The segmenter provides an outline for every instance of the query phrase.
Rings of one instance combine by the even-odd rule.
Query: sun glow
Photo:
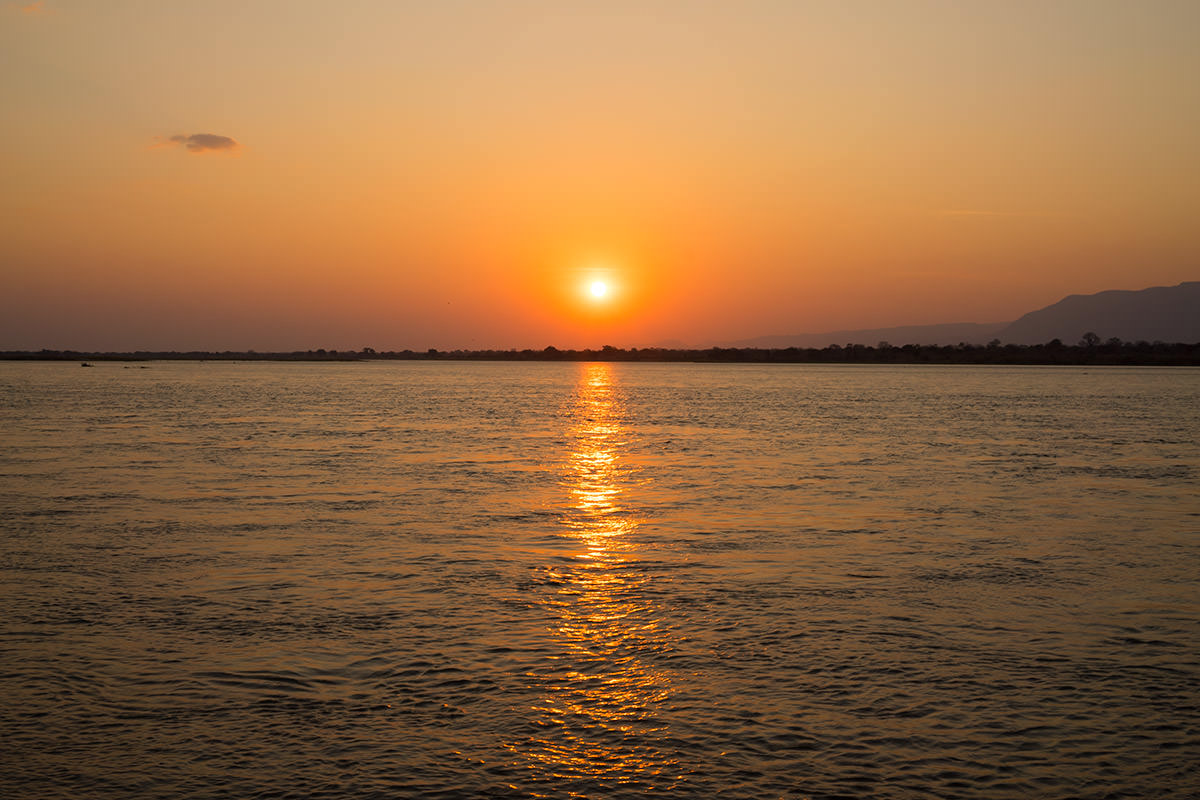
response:
[[[593,281],[589,287],[589,292],[591,296],[597,299],[603,299],[608,293],[608,285],[603,281]]]

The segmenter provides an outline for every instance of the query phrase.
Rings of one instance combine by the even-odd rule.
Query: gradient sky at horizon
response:
[[[183,2],[42,0],[0,6],[0,349],[403,349],[685,344],[702,346],[760,335],[946,322],[1008,320],[1070,294],[1171,284],[1200,278],[1200,47],[1200,2],[938,2],[934,1],[512,2]],[[600,277],[612,286],[604,304],[590,299],[585,287]]]

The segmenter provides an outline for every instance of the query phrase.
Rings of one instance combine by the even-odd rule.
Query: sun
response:
[[[591,283],[589,287],[589,291],[592,296],[597,299],[603,299],[608,293],[609,289],[607,283],[598,280]]]

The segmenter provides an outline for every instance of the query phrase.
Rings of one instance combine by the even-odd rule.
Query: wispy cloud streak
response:
[[[11,2],[6,5],[6,10],[10,12],[15,12],[27,16],[48,16],[56,13],[54,9],[46,7],[44,0],[36,0],[33,2],[24,3],[20,2]]]
[[[983,209],[944,209],[933,212],[934,216],[955,217],[1005,217],[1028,216],[1017,212],[1002,211]]]

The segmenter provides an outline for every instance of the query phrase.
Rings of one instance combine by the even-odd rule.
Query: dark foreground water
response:
[[[727,797],[732,798],[1196,798],[1200,791],[1200,369],[504,364],[291,364],[153,363],[145,367],[0,363],[0,797],[11,798]]]

